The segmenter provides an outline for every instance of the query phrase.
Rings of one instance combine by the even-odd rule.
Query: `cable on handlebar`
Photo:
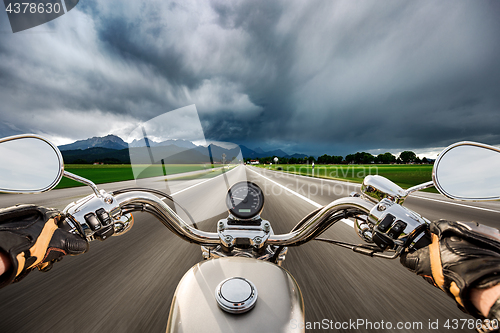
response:
[[[346,210],[339,212],[330,216],[324,223],[323,221],[323,227],[318,229],[307,238],[306,237],[305,241],[313,240],[320,235],[325,231],[333,224],[337,222],[341,219],[350,217],[350,216]]]
[[[307,215],[300,221],[298,223],[295,227],[291,230],[292,232],[297,230],[302,227],[304,223],[310,219],[312,217],[318,213],[323,207],[321,207],[311,212]]]

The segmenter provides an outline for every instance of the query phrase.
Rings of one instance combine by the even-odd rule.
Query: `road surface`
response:
[[[133,229],[123,236],[113,237],[105,242],[92,242],[89,253],[76,257],[69,257],[56,264],[50,273],[33,272],[21,282],[0,290],[0,332],[164,332],[173,295],[177,284],[188,269],[202,259],[199,247],[185,242],[173,235],[153,217],[137,212]],[[298,248],[290,248],[284,266],[295,278],[301,288],[305,301],[306,321],[315,322],[324,320],[342,323],[363,320],[371,322],[373,327],[382,322],[396,324],[401,321],[409,329],[375,330],[363,325],[358,329],[308,330],[308,332],[428,332],[429,322],[439,322],[439,332],[449,331],[443,328],[446,320],[473,318],[462,313],[448,297],[402,267],[398,261],[370,258],[322,242],[311,242]],[[256,182],[264,191],[266,201],[262,217],[270,221],[276,233],[286,233],[304,216],[318,205],[323,205],[359,189],[359,185],[284,174],[252,167],[241,166],[227,173],[227,177],[169,182],[170,191],[193,216],[204,230],[214,230],[217,219],[226,216],[224,201],[227,185],[243,178]],[[495,203],[458,205],[434,194],[420,193],[407,200],[406,205],[430,219],[472,220],[493,225],[499,218],[500,207]],[[5,207],[20,202],[63,208],[68,203],[90,193],[88,186],[53,191],[38,195],[0,195],[0,206]],[[348,224],[338,223],[322,235],[326,237],[359,243],[359,239]],[[99,185],[108,191],[135,186],[134,181]],[[142,180],[142,185],[162,189],[166,188],[163,179]],[[468,329],[458,329],[453,332],[473,332]]]

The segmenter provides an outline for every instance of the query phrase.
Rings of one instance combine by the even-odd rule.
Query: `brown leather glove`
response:
[[[413,252],[403,253],[400,260],[403,265],[413,272],[423,277],[430,283],[442,290],[455,300],[461,310],[478,318],[484,319],[483,315],[477,310],[470,300],[469,295],[472,288],[488,288],[500,283],[500,230],[471,222],[473,223],[456,222],[441,220],[430,224],[429,228],[433,242],[428,246]]]
[[[0,210],[0,250],[7,254],[11,262],[11,269],[0,276],[0,288],[22,279],[30,272],[36,268],[42,271],[48,271],[56,261],[60,261],[65,254],[76,255],[88,251],[88,242],[80,237],[58,228],[58,224],[62,218],[59,210],[31,205],[18,205]]]

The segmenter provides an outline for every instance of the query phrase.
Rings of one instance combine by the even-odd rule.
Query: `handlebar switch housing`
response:
[[[95,211],[97,212],[95,212],[100,221],[101,221],[102,225],[108,225],[111,223],[111,219],[108,213],[102,208],[99,209]]]
[[[393,248],[395,243],[396,245],[406,244],[407,236],[421,226],[430,224],[430,221],[413,211],[389,199],[385,198],[372,208],[368,217],[368,223],[372,225],[374,231],[373,236],[373,240],[381,249]],[[408,246],[412,246],[421,238],[417,236],[413,240]]]
[[[69,222],[68,224],[71,228],[70,232],[81,235],[89,241],[96,239],[103,240],[114,234],[115,230],[114,223],[121,221],[122,215],[121,209],[116,200],[106,200],[111,196],[101,189],[101,197],[98,197],[94,194],[90,195],[75,202],[70,203],[63,211],[66,215]]]
[[[101,229],[101,223],[97,218],[95,214],[95,213],[92,212],[85,215],[84,218],[85,221],[92,231],[96,231],[100,229]]]
[[[394,246],[394,242],[390,237],[383,233],[377,232],[375,232],[372,238],[373,242],[383,250],[387,250],[385,249],[390,248],[392,249]]]
[[[389,237],[393,239],[397,239],[401,234],[403,232],[407,225],[406,223],[400,220],[399,220],[394,223],[394,224],[387,234],[388,234]]]
[[[387,213],[384,218],[383,217],[378,225],[378,230],[382,232],[386,232],[391,226],[395,220],[395,216],[389,213]]]

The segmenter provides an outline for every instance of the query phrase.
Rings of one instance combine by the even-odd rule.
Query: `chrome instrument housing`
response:
[[[258,249],[263,247],[272,232],[271,224],[267,221],[262,219],[258,216],[252,220],[260,224],[250,224],[249,221],[243,220],[239,220],[230,215],[227,219],[222,219],[218,221],[217,228],[219,237],[222,245],[228,248],[237,247],[253,247]],[[231,224],[232,221],[235,224]]]

